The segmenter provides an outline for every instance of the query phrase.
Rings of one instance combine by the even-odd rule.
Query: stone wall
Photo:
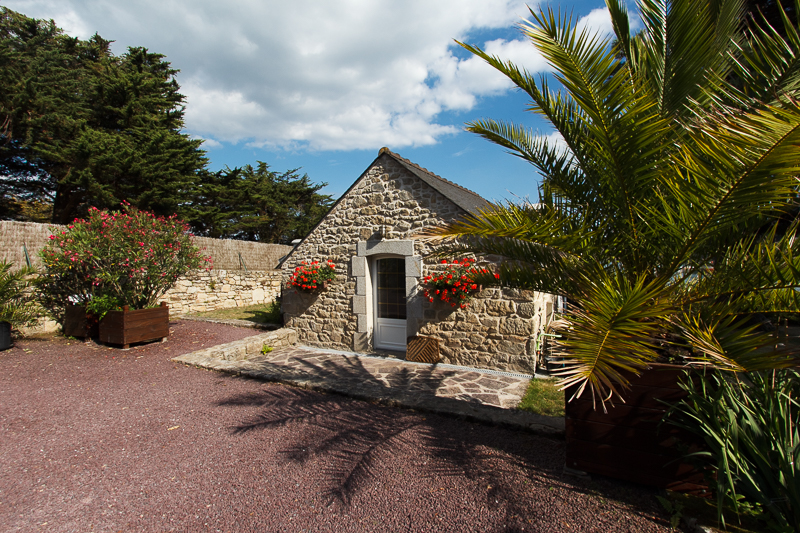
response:
[[[280,295],[282,274],[280,270],[252,271],[201,270],[180,278],[172,289],[166,293],[162,300],[167,302],[172,316],[180,315],[212,310],[268,303]]]
[[[388,155],[383,154],[300,245],[284,264],[284,283],[300,261],[330,260],[336,265],[337,279],[319,294],[307,294],[290,289],[284,290],[282,302],[286,325],[297,331],[299,343],[362,352],[374,351],[372,343],[370,261],[382,254],[406,257],[407,335],[429,335],[439,338],[444,363],[533,372],[536,364],[533,340],[546,321],[552,306],[552,296],[537,293],[492,289],[485,290],[466,311],[454,311],[445,304],[428,302],[423,296],[419,279],[437,267],[429,244],[416,238],[416,234],[427,227],[439,225],[464,213],[458,206],[414,175]]]
[[[420,335],[440,338],[440,350],[445,362],[467,366],[495,368],[515,371],[534,372],[538,365],[537,343],[541,341],[539,335],[552,317],[554,298],[550,294],[512,289],[487,288],[474,297],[465,309],[454,309],[448,304],[438,301],[429,304],[424,311],[424,323],[420,329]]]
[[[167,301],[173,316],[218,309],[268,303],[280,295],[282,271],[270,269],[276,266],[279,259],[292,250],[291,246],[231,240],[212,239],[196,237],[196,244],[214,258],[214,269],[210,271],[200,270],[180,278],[174,287],[164,296],[163,301]],[[25,249],[34,267],[41,264],[39,253],[48,241],[52,229],[66,228],[62,226],[27,222],[0,221],[0,261],[11,261],[14,269],[25,265]],[[38,326],[24,329],[24,333],[29,335],[57,330],[57,322],[43,318]],[[239,254],[248,270],[240,270]]]
[[[214,270],[236,270],[261,271],[275,269],[280,259],[292,250],[292,246],[225,239],[214,239],[202,237],[195,237],[194,242],[202,251],[203,255],[212,257]],[[25,249],[32,264],[36,266],[41,264],[39,253],[48,241],[51,234],[51,228],[61,231],[67,227],[63,226],[28,222],[0,221],[0,261],[11,261],[16,267],[25,265]]]
[[[168,303],[171,317],[178,317],[182,315],[213,310],[269,303],[280,296],[282,274],[281,270],[259,271],[234,271],[214,270],[210,271],[200,270],[180,278],[176,283],[160,300]],[[23,336],[29,336],[57,331],[60,325],[48,317],[41,317],[37,325],[20,329]]]

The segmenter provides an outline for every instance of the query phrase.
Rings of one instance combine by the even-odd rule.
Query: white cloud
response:
[[[577,26],[580,31],[586,30],[591,33],[593,32],[602,37],[613,34],[613,27],[608,9],[605,7],[592,10],[589,14],[581,18],[578,22]]]
[[[193,139],[201,140],[203,141],[202,148],[205,150],[211,150],[223,147],[223,144],[213,139],[207,139],[197,136],[192,136]]]
[[[562,135],[558,132],[552,132],[552,133],[545,135],[549,146],[553,149],[558,152],[564,152],[571,153],[570,149]]]
[[[121,54],[127,46],[143,46],[165,55],[174,67],[182,69],[178,79],[187,98],[186,127],[193,135],[204,138],[209,149],[215,140],[261,146],[340,150],[367,148],[417,146],[435,143],[440,137],[457,132],[461,126],[436,123],[442,112],[471,110],[479,97],[500,94],[510,88],[510,82],[476,57],[454,56],[453,39],[466,40],[475,30],[506,28],[518,23],[528,13],[523,0],[408,0],[401,2],[390,0],[296,0],[291,2],[256,0],[221,2],[217,0],[134,0],[123,2],[108,0],[6,0],[6,6],[37,18],[52,18],[70,34],[85,38],[96,32],[115,41],[114,51]],[[495,40],[480,44],[490,53],[511,60],[533,72],[547,69],[545,62],[526,40]],[[594,10],[580,23],[605,30],[608,12]]]
[[[48,20],[50,19],[54,20],[57,26],[73,37],[78,37],[86,39],[92,36],[95,32],[87,24],[80,14],[78,10],[74,9],[68,2],[58,2],[51,0],[13,0],[2,4],[11,9],[32,17]]]

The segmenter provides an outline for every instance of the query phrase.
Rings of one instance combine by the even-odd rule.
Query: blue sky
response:
[[[178,81],[186,97],[186,133],[206,140],[204,145],[213,170],[265,161],[276,171],[299,168],[314,182],[328,182],[324,192],[338,198],[373,160],[382,146],[491,200],[537,196],[538,177],[533,167],[464,129],[464,122],[485,118],[519,121],[547,136],[553,132],[544,121],[524,111],[527,100],[501,76],[453,43],[453,39],[469,42],[536,72],[547,72],[547,65],[515,27],[527,13],[524,1],[516,0],[269,0],[126,0],[5,0],[2,5],[35,18],[52,19],[70,35],[87,38],[96,32],[115,43],[112,50],[119,55],[129,46],[142,46],[165,55],[179,72]],[[550,2],[551,6],[573,13],[586,26],[607,32],[610,28],[602,0]]]

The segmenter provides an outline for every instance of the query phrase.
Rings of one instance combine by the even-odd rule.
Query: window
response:
[[[377,318],[406,319],[405,258],[384,258],[377,260]]]

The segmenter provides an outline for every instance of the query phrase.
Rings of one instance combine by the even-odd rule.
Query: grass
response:
[[[191,314],[189,316],[227,320],[235,319],[238,320],[244,320],[260,324],[281,324],[280,302],[274,301],[267,304],[260,304],[242,307],[222,309]]]
[[[726,528],[722,529],[717,519],[716,501],[709,499],[665,490],[666,495],[658,498],[664,508],[675,517],[687,517],[696,519],[698,524],[715,533],[729,532],[734,533],[758,533],[764,531],[765,523],[759,519],[759,512],[755,509],[749,509],[745,506],[741,507],[742,512],[738,517],[733,510],[726,506]]]
[[[543,379],[533,378],[530,381],[527,391],[517,407],[518,409],[541,415],[563,417],[564,415],[564,391],[558,391],[557,380],[553,378]]]

